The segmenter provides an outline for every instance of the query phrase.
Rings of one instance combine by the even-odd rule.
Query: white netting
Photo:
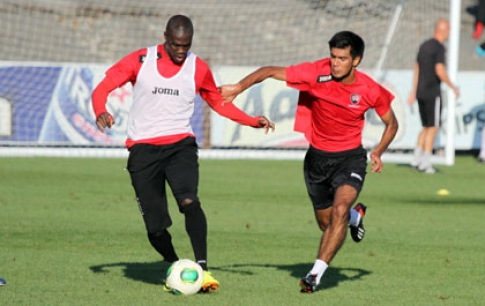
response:
[[[40,146],[44,144],[90,146],[103,145],[107,143],[122,145],[122,131],[118,131],[108,139],[95,131],[89,103],[89,93],[99,80],[106,68],[128,53],[143,47],[163,42],[163,32],[168,18],[175,14],[186,14],[193,20],[195,31],[192,51],[215,68],[233,66],[289,65],[303,61],[311,61],[328,56],[328,41],[335,32],[346,29],[359,33],[366,41],[366,49],[361,68],[370,72],[412,68],[419,43],[432,35],[434,20],[449,15],[450,1],[422,0],[184,0],[175,1],[143,0],[139,1],[117,0],[2,0],[0,6],[0,51],[3,67],[0,66],[0,144],[11,146]],[[53,114],[61,108],[64,112],[67,104],[78,105],[76,112],[66,119]],[[63,137],[52,132],[49,116],[57,118],[56,124],[71,123],[72,127],[61,127]],[[197,123],[201,126],[198,137],[210,130],[209,120],[200,115]],[[394,20],[396,24],[389,41],[385,41]],[[476,69],[480,65],[470,60],[460,67],[467,65]],[[123,102],[124,92],[117,92],[116,103]],[[75,93],[67,97],[63,93],[74,88]],[[404,74],[402,82],[410,82],[409,76]],[[463,9],[474,1],[463,1]],[[126,111],[123,105],[116,110],[121,113]],[[396,21],[396,13],[398,8],[403,8]],[[71,82],[62,79],[66,74]],[[243,142],[234,146],[247,146]],[[270,139],[268,143],[276,143]]]
[[[192,19],[196,29],[192,50],[213,65],[226,65],[255,66],[271,64],[286,65],[302,61],[317,59],[328,54],[327,41],[336,31],[346,29],[358,32],[366,40],[367,48],[362,67],[372,68],[376,64],[388,29],[399,0],[217,0],[193,0],[171,1],[149,0],[139,1],[117,0],[5,0],[0,3],[0,25],[3,30],[0,36],[0,51],[3,60],[23,61],[105,63],[111,64],[133,50],[161,42],[166,21],[173,14],[188,14]],[[449,1],[421,0],[405,0],[403,14],[390,50],[386,67],[397,68],[409,68],[414,58],[417,45],[430,34],[435,19],[449,15]]]

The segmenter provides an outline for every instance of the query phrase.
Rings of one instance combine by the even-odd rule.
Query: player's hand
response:
[[[455,97],[457,100],[460,96],[460,92],[459,88],[455,87],[453,87],[454,95],[455,93]]]
[[[381,173],[383,168],[383,164],[380,155],[376,153],[378,152],[373,151],[370,155],[371,163],[371,170],[372,172]]]
[[[269,119],[264,116],[260,116],[258,121],[259,121],[260,126],[265,129],[265,133],[266,135],[271,128],[271,130],[273,133],[275,129],[275,124],[269,120]]]
[[[414,103],[416,99],[416,94],[413,92],[411,92],[408,98],[407,102],[409,106],[413,106]]]
[[[239,84],[227,84],[218,87],[218,90],[221,95],[223,99],[223,104],[230,103],[235,99],[240,92],[240,88]]]
[[[112,126],[115,122],[113,117],[110,113],[106,112],[100,114],[96,120],[97,129],[103,133],[105,133],[105,129],[106,127],[111,128]]]

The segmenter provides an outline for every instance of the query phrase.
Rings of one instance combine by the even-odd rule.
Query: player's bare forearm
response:
[[[385,128],[382,135],[381,140],[377,146],[373,150],[370,156],[372,165],[371,172],[382,172],[383,164],[381,158],[382,154],[385,152],[397,133],[398,129],[398,122],[391,108],[388,113],[381,117],[381,118],[385,125]]]
[[[268,78],[273,78],[277,80],[286,81],[286,67],[269,66],[265,66],[267,67],[262,67],[256,70],[242,79],[236,84],[229,84],[218,87],[218,89],[223,98],[225,104],[233,101],[239,94],[253,85],[261,82]]]
[[[435,68],[435,72],[440,80],[440,81],[444,83],[450,88],[454,91],[455,96],[457,99],[460,95],[459,89],[456,87],[450,79],[447,73],[445,65],[441,63],[437,63]]]
[[[258,69],[244,78],[239,82],[239,88],[241,92],[245,90],[254,84],[259,83],[270,77],[282,81],[286,80],[286,67],[270,66],[265,66],[267,67],[262,67]]]

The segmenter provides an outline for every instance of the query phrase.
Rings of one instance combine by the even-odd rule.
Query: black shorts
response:
[[[199,170],[198,157],[198,148],[194,138],[188,137],[176,143],[168,145],[159,145],[137,144],[130,148],[127,169],[130,174],[131,180],[148,233],[156,233],[162,231],[170,226],[172,222],[168,209],[166,187],[167,182],[176,200],[180,211],[180,203],[185,199],[200,202],[197,195],[198,191]]]
[[[321,151],[310,146],[306,154],[304,162],[304,177],[308,194],[313,204],[314,209],[324,209],[330,207],[333,203],[334,195],[337,188],[343,185],[349,185],[353,187],[360,193],[364,183],[366,173],[367,159],[367,151],[361,147],[351,150],[337,153]]]
[[[421,121],[423,127],[439,127],[441,122],[441,110],[442,108],[441,97],[437,96],[433,98],[417,98],[418,102],[419,110]]]

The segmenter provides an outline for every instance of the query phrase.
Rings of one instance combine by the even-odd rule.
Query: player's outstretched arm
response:
[[[270,121],[264,116],[256,116],[254,117],[249,115],[240,109],[233,103],[225,104],[221,93],[221,89],[216,87],[211,71],[208,69],[205,75],[205,79],[199,92],[202,98],[211,108],[213,110],[222,116],[232,120],[240,124],[257,128],[263,128],[267,134],[270,129],[274,131],[275,127],[274,123]]]
[[[261,82],[268,78],[273,78],[277,80],[286,81],[286,67],[272,66],[265,66],[267,67],[262,67],[256,70],[242,79],[242,80],[235,84],[221,85],[218,89],[222,96],[224,101],[223,103],[227,103],[231,102],[242,92],[253,85]]]

